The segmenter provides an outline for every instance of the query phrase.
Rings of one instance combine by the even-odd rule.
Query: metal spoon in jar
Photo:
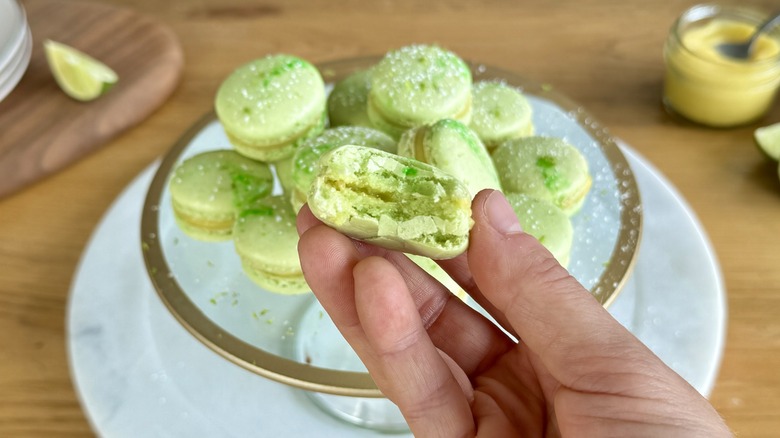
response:
[[[757,29],[750,39],[741,43],[723,43],[716,46],[716,49],[722,54],[729,57],[737,59],[745,60],[749,58],[756,42],[761,34],[780,24],[780,13],[771,17],[761,25]]]

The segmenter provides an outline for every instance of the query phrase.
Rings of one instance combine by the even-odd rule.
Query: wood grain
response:
[[[727,130],[706,129],[671,118],[660,105],[663,72],[662,45],[672,21],[695,0],[644,2],[609,0],[444,1],[276,0],[106,0],[102,3],[130,8],[168,24],[178,36],[188,61],[178,91],[148,119],[62,171],[0,202],[0,436],[88,436],[92,434],[70,383],[65,345],[65,311],[70,283],[83,247],[106,208],[139,172],[168,149],[191,124],[210,108],[219,83],[234,67],[255,57],[274,52],[294,53],[315,62],[350,56],[376,54],[412,42],[438,42],[466,57],[520,73],[535,80],[547,82],[582,104],[615,134],[634,147],[662,171],[687,199],[708,232],[723,270],[729,309],[728,333],[723,361],[711,401],[740,437],[775,437],[780,429],[780,185],[776,166],[768,164],[752,143],[752,130],[763,123],[780,122],[780,105],[775,104],[770,114],[758,124]],[[770,11],[777,6],[777,0],[757,0],[750,3]]]
[[[57,0],[31,0],[24,3],[34,42],[32,57],[27,72],[14,91],[0,103],[0,186],[0,198],[60,169],[99,147],[118,134],[142,121],[165,101],[178,83],[183,63],[181,48],[173,31],[157,21],[128,9],[94,3]],[[51,39],[74,47],[102,61],[116,71],[120,79],[117,85],[107,94],[93,101],[84,103],[71,99],[60,90],[49,71],[42,44],[47,39]]]

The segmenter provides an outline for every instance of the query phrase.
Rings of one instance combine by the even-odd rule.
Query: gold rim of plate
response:
[[[142,246],[145,264],[151,280],[160,298],[178,321],[201,342],[233,363],[262,376],[301,389],[338,395],[361,397],[382,397],[381,393],[367,373],[332,370],[305,364],[273,354],[250,344],[227,332],[205,315],[183,290],[172,274],[158,239],[159,206],[171,171],[195,136],[216,119],[213,109],[191,127],[174,145],[165,156],[156,173],[148,191],[142,214],[141,225]],[[614,174],[621,204],[620,227],[611,258],[603,273],[591,290],[594,296],[606,307],[612,303],[624,286],[634,265],[641,237],[642,223],[641,203],[637,184],[630,166],[615,141],[593,117],[572,101],[552,90],[550,86],[536,83],[509,72],[481,64],[469,63],[476,80],[500,80],[522,89],[524,93],[540,97],[556,104],[568,112],[598,143]],[[318,67],[325,81],[333,83],[360,69],[368,68],[382,58],[374,56],[321,63]]]

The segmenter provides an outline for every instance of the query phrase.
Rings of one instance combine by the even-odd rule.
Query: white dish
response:
[[[5,69],[0,69],[0,101],[2,101],[15,87],[24,75],[29,64],[32,52],[32,48],[33,42],[30,30],[26,29],[24,33],[25,37],[17,52],[15,53]]]
[[[21,42],[24,37],[24,29],[27,27],[26,20],[23,10],[16,0],[0,0],[0,70],[2,70],[10,58],[13,51],[21,45]]]
[[[115,202],[97,228],[85,250],[73,281],[67,317],[69,358],[75,385],[86,414],[97,434],[115,437],[172,436],[315,436],[324,437],[383,436],[379,433],[342,423],[317,409],[299,390],[257,376],[225,360],[192,337],[164,307],[150,283],[142,261],[138,227],[143,201],[155,167],[151,166],[136,179]],[[651,165],[628,148],[624,148],[642,192],[644,211],[644,237],[632,279],[610,309],[615,316],[673,368],[705,395],[711,391],[722,355],[726,315],[724,287],[714,253],[698,220],[679,194]]]
[[[0,0],[0,102],[6,97],[21,79],[29,63],[32,51],[32,35],[27,23],[23,8],[14,0]]]

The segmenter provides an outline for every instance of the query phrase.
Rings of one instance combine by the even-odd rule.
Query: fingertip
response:
[[[519,222],[516,212],[502,192],[495,190],[484,190],[478,194],[473,204],[472,210],[477,212],[480,223],[487,225],[497,232],[502,235],[508,235],[522,233],[522,228]],[[473,218],[477,222],[477,218]]]
[[[298,233],[301,236],[308,230],[315,226],[322,224],[320,220],[314,216],[309,207],[308,204],[304,204],[303,206],[297,214],[296,225]]]

